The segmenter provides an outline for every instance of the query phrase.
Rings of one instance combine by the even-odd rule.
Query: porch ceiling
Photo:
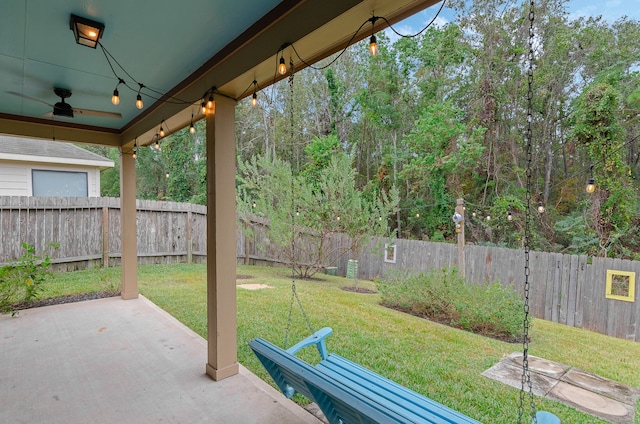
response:
[[[215,86],[221,94],[236,99],[252,94],[250,87],[254,78],[263,89],[273,81],[278,49],[286,43],[295,43],[296,49],[308,63],[313,63],[343,48],[359,26],[373,15],[383,16],[393,23],[434,4],[436,0],[237,0],[232,2],[219,0],[160,1],[100,0],[4,0],[0,6],[0,133],[118,146],[130,145],[137,136],[140,145],[149,144],[164,119],[166,130],[174,131],[189,124],[192,113],[198,118],[198,106],[204,93]],[[101,42],[130,76],[114,64],[116,73],[135,91],[119,85],[121,103],[115,107],[111,102],[111,95],[118,82],[100,48],[93,49],[76,44],[69,23],[71,13],[100,22],[106,25]],[[53,92],[54,87],[69,89],[73,94],[67,101],[72,107],[120,113],[123,118],[111,118],[77,115],[73,119],[46,116],[60,99]],[[149,90],[143,89],[144,108],[140,110],[134,106],[137,86],[131,77],[157,92],[164,93],[188,103],[154,100]],[[287,64],[291,55],[298,70],[304,67],[288,47],[285,51]],[[371,35],[371,25],[366,25],[354,40],[358,41]],[[384,21],[377,20],[376,30],[383,29]]]

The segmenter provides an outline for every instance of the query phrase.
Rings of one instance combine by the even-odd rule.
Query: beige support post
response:
[[[121,278],[122,282],[121,293],[122,300],[138,298],[137,262],[137,238],[136,215],[136,182],[135,161],[128,149],[121,149],[120,160],[120,171],[121,203],[120,207],[121,219],[121,259],[122,263]]]
[[[108,206],[103,206],[103,250],[102,248],[103,254],[103,267],[108,269],[109,265],[109,210]]]
[[[235,165],[235,102],[226,98],[216,99],[215,109],[207,112],[206,122],[207,170],[207,307],[208,329],[208,361],[205,372],[215,380],[220,380],[239,373],[237,358],[236,297],[236,250]]]
[[[464,278],[465,274],[465,254],[464,250],[465,244],[465,213],[464,200],[461,198],[457,200],[455,212],[461,216],[461,219],[459,223],[459,227],[456,227],[457,236],[458,254],[458,271]]]

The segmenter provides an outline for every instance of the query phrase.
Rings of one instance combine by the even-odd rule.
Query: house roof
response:
[[[74,145],[70,143],[46,140],[41,140],[23,137],[16,137],[0,135],[0,160],[6,160],[24,162],[31,162],[93,166],[103,168],[109,168],[114,166],[114,161]]]

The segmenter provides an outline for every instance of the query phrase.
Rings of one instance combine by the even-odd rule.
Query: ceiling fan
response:
[[[9,93],[23,98],[41,103],[52,108],[52,111],[48,115],[70,118],[72,118],[76,115],[90,116],[110,118],[122,118],[122,114],[118,113],[87,109],[73,108],[70,104],[65,102],[65,99],[71,97],[72,93],[69,89],[54,87],[54,93],[61,98],[61,101],[52,105],[41,100],[18,93],[14,92]]]

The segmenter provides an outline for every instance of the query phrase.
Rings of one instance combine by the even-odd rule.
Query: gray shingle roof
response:
[[[105,162],[105,165],[112,165],[112,161],[102,156],[76,146],[70,143],[46,140],[0,135],[0,153],[39,156],[55,158],[59,158],[96,161]]]

